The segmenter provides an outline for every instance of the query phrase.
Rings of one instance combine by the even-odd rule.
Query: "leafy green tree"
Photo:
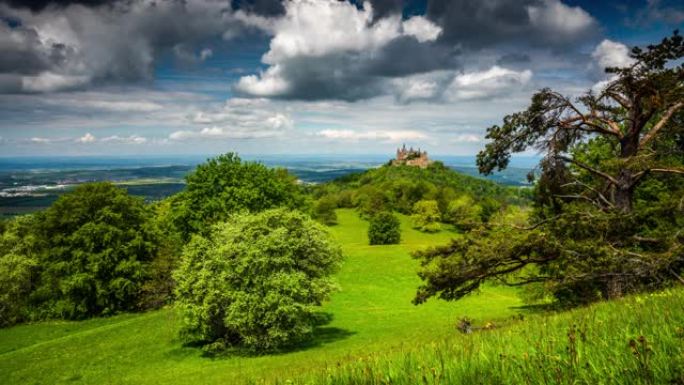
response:
[[[494,225],[455,241],[447,247],[417,253],[424,267],[420,274],[425,282],[418,292],[416,303],[435,295],[448,299],[457,299],[475,290],[489,278],[517,285],[542,281],[560,300],[570,298],[572,302],[619,296],[626,292],[659,287],[673,280],[680,280],[684,266],[684,207],[681,202],[684,195],[684,70],[684,41],[676,31],[673,35],[645,49],[636,48],[631,51],[632,64],[622,68],[607,68],[613,77],[600,92],[589,92],[574,100],[548,89],[535,93],[528,109],[505,117],[503,125],[489,127],[487,137],[490,141],[478,156],[479,171],[486,173],[506,167],[512,153],[534,148],[544,153],[535,193],[535,208],[526,225]]]
[[[450,202],[447,211],[447,216],[448,222],[463,230],[469,230],[476,227],[482,223],[482,207],[476,203],[469,195],[462,195],[462,196]]]
[[[334,195],[325,195],[316,202],[314,206],[314,218],[326,225],[331,226],[337,224],[337,216],[335,210],[337,207],[337,201]]]
[[[440,225],[439,221],[441,217],[437,201],[431,200],[422,200],[414,204],[412,219],[414,228],[424,232],[436,232],[440,230]]]
[[[174,199],[174,208],[177,212],[175,222],[186,241],[191,234],[204,233],[215,223],[226,220],[229,216],[240,211],[257,212],[280,206],[301,209],[306,209],[307,202],[297,183],[296,178],[283,169],[272,169],[255,162],[243,162],[235,153],[228,153],[212,159],[198,166],[195,171],[186,177],[187,188]]]
[[[32,216],[22,216],[6,223],[0,234],[0,327],[8,326],[30,319],[29,296],[36,283],[36,274],[38,270],[38,261],[37,254],[40,250],[37,245],[38,241],[33,233],[34,224]]]
[[[136,307],[141,286],[146,276],[147,265],[157,251],[157,236],[149,221],[150,215],[141,199],[128,195],[127,191],[110,183],[87,183],[79,186],[72,191],[61,196],[51,207],[36,216],[37,235],[44,244],[38,258],[40,269],[40,282],[31,295],[42,316],[53,317],[78,318],[132,309]]]
[[[381,212],[376,214],[371,218],[368,233],[369,245],[377,245],[398,244],[401,238],[400,223],[398,218],[390,212]]]
[[[342,258],[340,249],[334,245],[323,227],[300,212],[279,208],[251,215],[241,214],[232,217],[230,221],[216,225],[209,236],[195,236],[184,250],[182,261],[175,275],[177,282],[177,303],[183,313],[183,335],[189,340],[224,346],[242,347],[257,351],[269,351],[293,344],[310,337],[316,322],[316,310],[335,288],[330,276],[338,267]]]

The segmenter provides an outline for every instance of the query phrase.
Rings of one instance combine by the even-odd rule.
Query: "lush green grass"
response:
[[[489,287],[480,294],[455,303],[435,301],[416,307],[410,303],[419,281],[415,273],[418,263],[410,258],[409,251],[424,246],[443,243],[456,234],[445,231],[435,234],[423,234],[411,229],[408,219],[402,216],[402,244],[390,246],[367,246],[367,222],[360,220],[352,210],[339,210],[339,224],[330,230],[343,246],[347,259],[338,275],[341,291],[335,294],[323,310],[332,316],[331,322],[318,328],[314,342],[285,353],[256,357],[237,357],[205,358],[199,348],[183,346],[177,339],[178,315],[172,309],[79,322],[49,322],[0,330],[0,379],[2,384],[45,384],[70,383],[109,384],[234,384],[256,379],[271,380],[302,375],[341,362],[350,362],[372,354],[382,354],[412,346],[440,341],[457,333],[454,328],[457,319],[466,315],[481,321],[505,319],[516,313],[515,307],[521,304],[514,291],[503,287]]]
[[[369,384],[425,384],[620,384],[684,384],[684,288],[597,304],[590,307],[553,315],[538,315],[505,328],[479,331],[473,334],[453,336],[443,341],[430,344],[419,342],[392,353],[368,354],[350,362],[342,362],[327,369],[301,376],[292,380],[281,379],[277,383],[295,385],[303,384],[354,385]]]

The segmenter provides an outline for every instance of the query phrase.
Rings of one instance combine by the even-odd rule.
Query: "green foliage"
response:
[[[326,225],[331,226],[337,224],[337,216],[335,210],[337,207],[337,201],[334,195],[325,195],[316,202],[314,206],[314,218]]]
[[[400,223],[397,217],[390,212],[381,212],[371,217],[368,233],[369,245],[380,245],[397,244],[400,242],[401,236]]]
[[[458,228],[464,230],[469,230],[480,225],[482,222],[483,209],[480,205],[476,204],[474,200],[468,195],[464,195],[450,202],[447,211],[447,222],[453,224]]]
[[[256,162],[243,162],[235,153],[227,153],[207,161],[186,177],[187,185],[186,190],[174,197],[175,222],[185,241],[189,239],[191,234],[206,234],[214,223],[225,221],[231,215],[242,211],[257,212],[271,208],[283,206],[296,209],[306,209],[307,205],[306,199],[296,182],[296,178],[283,169],[272,169]]]
[[[579,303],[662,287],[681,278],[684,267],[684,236],[680,230],[684,225],[684,185],[681,180],[684,173],[684,84],[681,80],[684,75],[684,39],[676,33],[645,50],[634,49],[631,55],[636,65],[607,70],[616,74],[601,92],[589,92],[575,100],[546,88],[535,94],[526,110],[506,116],[502,125],[491,126],[487,131],[489,142],[477,156],[480,172],[487,173],[507,167],[511,154],[535,147],[546,155],[540,164],[541,172],[534,193],[535,208],[526,224],[509,220],[493,221],[445,247],[417,253],[423,264],[421,276],[426,282],[418,291],[416,302],[422,302],[434,294],[447,299],[458,299],[478,288],[488,279],[518,284],[537,283],[565,303]]]
[[[232,217],[230,221],[217,225],[209,237],[195,236],[184,250],[182,261],[176,273],[178,305],[183,313],[183,334],[188,340],[208,343],[212,346],[238,346],[257,351],[268,351],[291,345],[311,337],[316,321],[316,310],[335,287],[329,276],[338,268],[342,257],[339,248],[333,244],[322,227],[301,213],[284,209],[272,209],[253,215],[240,214]]]
[[[414,204],[412,219],[414,228],[424,232],[436,232],[441,229],[439,221],[441,217],[437,201],[431,200],[422,200]]]
[[[321,195],[337,195],[338,207],[356,207],[364,217],[369,218],[381,211],[393,211],[408,215],[412,213],[413,207],[420,200],[436,200],[441,215],[446,217],[449,203],[463,194],[475,197],[476,203],[483,207],[483,221],[499,209],[500,204],[516,204],[529,202],[528,198],[520,189],[508,188],[486,180],[472,177],[455,172],[439,162],[435,162],[425,169],[408,166],[394,166],[388,165],[362,173],[349,175],[317,187],[314,191],[319,191]]]
[[[36,238],[32,233],[34,217],[24,216],[7,222],[0,233],[0,327],[11,325],[29,318],[29,306],[28,299],[35,283],[35,276],[38,266]]]
[[[146,276],[146,266],[156,253],[156,233],[149,220],[150,214],[140,199],[129,196],[125,190],[108,183],[87,183],[79,186],[71,192],[62,195],[52,206],[42,213],[36,215],[36,236],[42,241],[38,259],[40,270],[38,281],[31,297],[39,317],[80,318],[135,309],[142,284]]]

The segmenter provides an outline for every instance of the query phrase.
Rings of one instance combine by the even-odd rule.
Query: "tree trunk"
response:
[[[632,203],[633,199],[634,187],[632,184],[632,175],[630,170],[621,170],[618,177],[618,184],[615,191],[615,204],[616,208],[622,212],[627,213],[632,212]]]

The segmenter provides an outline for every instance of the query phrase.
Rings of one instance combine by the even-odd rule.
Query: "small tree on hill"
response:
[[[371,218],[368,233],[369,245],[376,245],[399,244],[401,236],[400,223],[396,216],[389,212],[379,212]]]
[[[481,224],[482,222],[482,207],[474,202],[474,200],[468,195],[464,195],[450,202],[447,211],[447,221],[453,224],[458,228],[464,230],[469,230]]]
[[[177,303],[183,313],[183,334],[187,339],[216,345],[242,347],[257,351],[268,351],[294,344],[310,337],[316,322],[315,312],[335,287],[330,276],[339,266],[342,256],[339,248],[333,244],[323,227],[303,214],[285,209],[272,209],[253,215],[244,214],[235,216],[228,222],[218,224],[208,237],[197,236],[186,246],[179,269],[175,272]]]
[[[337,201],[334,195],[325,195],[316,202],[314,206],[314,216],[317,220],[326,225],[331,226],[337,224],[337,216],[335,210],[337,207]]]
[[[440,230],[440,225],[439,221],[441,217],[437,201],[431,200],[422,200],[414,204],[412,219],[414,228],[424,232],[436,232]]]

